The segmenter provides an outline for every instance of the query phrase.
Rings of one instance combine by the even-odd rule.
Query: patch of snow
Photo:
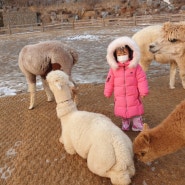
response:
[[[171,4],[169,0],[162,0],[165,2],[170,5]]]
[[[12,168],[8,167],[5,163],[5,166],[0,168],[1,179],[4,179],[5,180],[10,177],[12,173],[14,170],[14,168]]]
[[[13,89],[6,87],[0,87],[0,96],[11,96],[16,95],[16,91],[17,90]]]
[[[77,36],[68,37],[67,40],[90,40],[88,41],[95,40],[99,40],[99,37],[94,35],[75,35]]]
[[[6,156],[11,157],[12,156],[14,156],[18,153],[14,150],[16,149],[11,148],[6,152]]]

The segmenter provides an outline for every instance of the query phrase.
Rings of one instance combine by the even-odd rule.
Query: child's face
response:
[[[129,55],[129,53],[128,48],[124,47],[116,49],[116,55],[118,56]]]
[[[128,48],[125,47],[121,47],[116,49],[116,53],[117,61],[121,63],[123,63],[129,60],[129,52]]]

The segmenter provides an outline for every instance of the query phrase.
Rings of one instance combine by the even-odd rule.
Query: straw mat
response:
[[[13,96],[0,98],[0,185],[111,185],[110,179],[97,176],[89,171],[87,167],[86,161],[77,155],[70,155],[65,152],[63,145],[59,143],[59,139],[61,132],[60,120],[56,116],[56,102],[47,102],[44,91],[38,91],[36,95],[36,107],[32,110],[28,110],[29,102],[29,93]],[[152,128],[160,123],[174,108],[179,103],[185,98],[185,91],[182,87],[180,82],[177,82],[177,86],[175,90],[168,90],[168,77],[164,77],[149,80],[150,92],[149,96],[144,99],[145,113],[143,117]],[[159,159],[159,163],[154,163],[155,171],[150,170],[151,167],[135,160],[136,173],[131,182],[136,185],[143,184],[143,182],[149,182],[150,185],[173,184],[183,185],[185,181],[184,171],[185,169],[185,150],[181,150],[179,153],[173,154],[163,158]],[[79,100],[78,109],[83,110],[102,113],[111,118],[116,125],[121,127],[121,122],[120,118],[116,118],[113,113],[113,97],[109,99],[105,98],[103,94],[104,84],[81,84],[79,87]],[[125,133],[133,140],[138,133],[130,131]]]
[[[56,116],[56,102],[47,102],[45,92],[40,90],[37,94],[36,107],[32,110],[28,110],[29,102],[29,93],[21,94],[10,97],[0,98],[0,110],[1,114],[0,125],[0,184],[17,185],[24,185],[28,184],[33,185],[52,185],[59,184],[63,185],[72,184],[78,184],[82,185],[99,184],[110,184],[109,179],[101,178],[91,173],[88,169],[85,160],[76,155],[72,156],[66,153],[63,146],[59,141],[59,139],[61,132],[60,120]],[[80,89],[79,96],[79,109],[97,112],[102,112],[97,110],[101,105],[101,101],[96,99],[97,94],[93,92],[98,91],[102,97],[102,101],[107,101],[103,97],[103,85],[87,85],[83,85],[84,92]],[[108,112],[112,113],[112,110]]]

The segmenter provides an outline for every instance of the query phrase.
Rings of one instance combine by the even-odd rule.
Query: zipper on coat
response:
[[[127,104],[126,91],[126,87],[125,83],[126,85],[125,78],[126,80],[125,76],[126,78],[125,71],[125,66],[123,67],[124,71],[124,85],[125,95],[126,109],[125,114],[127,119]]]

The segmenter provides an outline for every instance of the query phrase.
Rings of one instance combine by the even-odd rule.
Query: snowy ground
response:
[[[0,96],[14,95],[18,93],[25,92],[27,91],[27,86],[25,78],[19,69],[18,64],[18,55],[22,47],[26,45],[48,40],[60,40],[68,44],[77,50],[79,54],[79,59],[78,63],[74,67],[72,73],[73,78],[76,83],[104,83],[107,73],[109,67],[106,61],[106,50],[109,43],[116,38],[122,36],[131,36],[143,27],[126,27],[122,28],[116,27],[114,28],[101,28],[89,30],[82,29],[80,30],[62,30],[51,32],[41,33],[43,32],[35,33],[28,33],[13,35],[0,35],[0,40]],[[160,65],[156,63],[151,64],[151,68],[147,74],[149,78],[161,75],[167,75],[169,70],[169,65]],[[42,89],[41,81],[38,76],[37,83],[37,89]]]

